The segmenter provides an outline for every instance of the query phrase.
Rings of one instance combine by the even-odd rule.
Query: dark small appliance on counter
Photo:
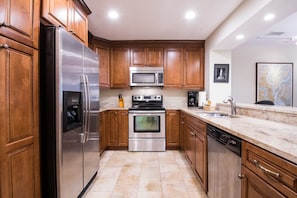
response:
[[[188,100],[188,107],[198,107],[198,91],[188,91],[188,98],[187,96]]]

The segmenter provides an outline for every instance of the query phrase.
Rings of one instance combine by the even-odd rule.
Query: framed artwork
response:
[[[265,100],[272,101],[275,105],[284,106],[293,106],[293,63],[264,63],[258,62],[260,63],[256,63],[256,102]]]
[[[214,82],[224,83],[228,83],[229,81],[229,64],[214,64]]]

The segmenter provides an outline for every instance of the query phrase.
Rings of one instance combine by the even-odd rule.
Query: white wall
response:
[[[209,82],[208,81],[209,86],[208,93],[208,97],[206,97],[214,103],[220,103],[226,98],[231,95],[232,74],[231,53],[230,51],[210,51],[209,54],[209,62],[208,69],[209,73],[208,74],[207,73]],[[227,83],[214,83],[214,64],[229,64],[229,82]]]
[[[252,43],[248,44],[244,44],[236,48],[232,52],[232,85],[231,92],[237,102],[244,103],[254,103],[256,99],[256,62],[289,62],[294,64],[293,73],[293,106],[297,106],[297,45],[281,44],[277,45],[265,44],[261,43],[259,44]]]

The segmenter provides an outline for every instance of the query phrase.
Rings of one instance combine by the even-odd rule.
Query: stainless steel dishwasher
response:
[[[234,136],[220,129],[208,124],[207,126],[208,140],[208,198],[239,198],[241,195],[241,181],[239,178],[241,171],[241,139]]]

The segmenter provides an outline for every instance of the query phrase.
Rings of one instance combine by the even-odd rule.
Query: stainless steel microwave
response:
[[[163,67],[153,67],[145,66],[141,66],[139,67],[131,67],[129,68],[130,72],[130,86],[133,87],[139,86],[146,87],[157,86],[161,87],[164,86],[163,75],[164,77],[164,71]]]

